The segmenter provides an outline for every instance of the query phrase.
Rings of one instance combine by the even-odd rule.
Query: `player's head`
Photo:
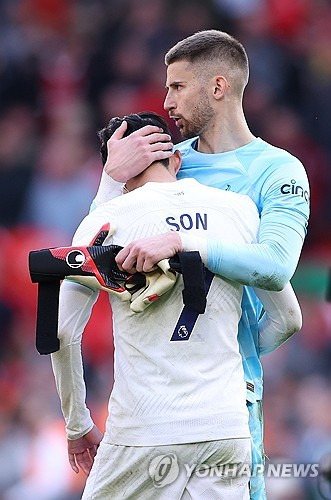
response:
[[[156,126],[162,129],[163,133],[171,135],[167,124],[163,117],[151,111],[146,111],[124,116],[123,118],[115,117],[110,120],[107,126],[98,132],[100,143],[100,152],[103,164],[106,164],[108,153],[107,142],[114,133],[121,125],[125,120],[127,127],[124,138],[147,125],[151,125]],[[146,178],[142,179],[144,172],[149,171],[149,180],[158,182],[176,180],[176,174],[180,166],[181,158],[179,151],[175,151],[171,157],[160,160],[153,163],[141,174],[126,182],[126,187],[132,190],[146,182]],[[159,170],[166,170],[166,173],[161,171]]]
[[[125,116],[121,118],[115,117],[110,120],[107,126],[98,132],[98,136],[100,140],[100,152],[103,164],[104,166],[108,157],[107,143],[110,138],[125,120],[127,124],[127,129],[124,134],[124,138],[147,125],[151,125],[159,127],[163,130],[163,132],[171,136],[167,123],[162,116],[150,111],[145,111]],[[166,168],[169,164],[169,159],[159,160]]]
[[[230,102],[232,106],[241,105],[244,90],[248,82],[249,72],[248,58],[245,50],[240,42],[225,32],[214,30],[207,30],[198,32],[180,41],[165,54],[165,62],[167,66],[167,81],[166,86],[168,90],[164,105],[170,116],[175,119],[176,123],[184,137],[193,137],[202,133],[206,130],[217,114],[219,109],[219,104]]]

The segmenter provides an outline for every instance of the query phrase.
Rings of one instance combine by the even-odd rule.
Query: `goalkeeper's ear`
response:
[[[177,277],[177,273],[170,268],[168,259],[164,259],[157,264],[158,269],[148,273],[143,273],[146,277],[146,288],[137,295],[136,293],[130,305],[131,310],[136,313],[142,312],[154,302],[158,300],[175,285]]]

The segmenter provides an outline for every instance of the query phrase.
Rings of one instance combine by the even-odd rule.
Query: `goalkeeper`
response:
[[[251,448],[243,368],[237,340],[238,324],[241,314],[242,285],[207,272],[205,279],[207,298],[207,313],[200,315],[184,306],[182,299],[183,282],[181,276],[174,280],[172,289],[148,308],[140,301],[140,314],[133,312],[131,302],[122,300],[118,293],[110,294],[112,308],[115,351],[115,381],[110,400],[106,431],[94,460],[102,435],[95,425],[85,404],[85,389],[80,345],[83,331],[98,295],[97,287],[64,281],[61,287],[59,325],[60,350],[52,355],[52,363],[66,424],[70,465],[76,473],[80,468],[89,475],[83,498],[160,498],[164,495],[175,500],[185,494],[193,498],[203,498],[208,490],[216,497],[249,499],[248,474],[230,476],[213,473],[213,469],[226,465],[234,467],[250,466]],[[73,246],[89,245],[101,228],[107,225],[110,230],[104,244],[126,245],[135,239],[169,232],[169,222],[193,237],[211,236],[228,240],[235,244],[255,242],[259,224],[257,208],[248,197],[204,186],[192,179],[176,180],[176,175],[181,163],[181,154],[176,152],[168,160],[154,163],[142,173],[127,182],[125,188],[129,193],[101,205],[83,220],[74,237]],[[262,352],[269,352],[300,328],[301,321],[300,310],[290,284],[280,293],[257,291],[268,313],[260,322],[260,348]],[[151,112],[125,117],[128,134],[147,125],[157,126],[168,134],[166,123]],[[159,489],[160,472],[155,464],[160,456],[170,456],[179,473]],[[124,120],[113,119],[107,128],[101,131],[103,162],[107,159],[107,140]],[[202,465],[211,473],[202,477],[194,473]],[[193,468],[190,478],[184,472],[183,463]]]

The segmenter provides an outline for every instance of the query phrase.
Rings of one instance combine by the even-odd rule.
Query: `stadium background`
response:
[[[310,179],[312,195],[312,217],[301,261],[293,281],[303,309],[304,323],[302,331],[283,348],[265,358],[265,450],[271,462],[314,463],[331,451],[331,305],[324,300],[331,249],[330,211],[331,181],[331,146],[330,127],[331,105],[331,4],[325,0],[79,0],[0,0],[0,401],[0,500],[73,500],[78,498],[84,481],[82,473],[76,477],[67,463],[63,424],[48,357],[39,357],[34,348],[36,286],[30,284],[27,272],[27,254],[30,249],[69,244],[71,234],[88,209],[97,187],[101,170],[96,133],[111,117],[141,110],[153,110],[162,114],[165,73],[163,54],[176,41],[200,29],[215,28],[230,32],[243,42],[250,58],[251,78],[245,97],[246,114],[253,133],[291,152],[303,161]],[[104,294],[96,307],[84,343],[85,372],[89,395],[88,401],[97,422],[102,426],[112,379],[112,343],[108,305]],[[272,479],[268,480],[269,499],[274,500],[320,499],[318,479],[289,478]],[[324,482],[321,486],[331,499],[331,490]]]

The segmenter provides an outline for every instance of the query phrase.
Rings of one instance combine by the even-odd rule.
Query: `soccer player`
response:
[[[207,494],[217,498],[249,499],[248,485],[251,450],[243,369],[237,339],[242,286],[208,272],[206,276],[208,294],[206,314],[198,315],[183,305],[182,294],[183,285],[180,277],[171,291],[140,314],[133,314],[128,302],[122,302],[118,296],[110,296],[113,311],[115,354],[115,383],[110,399],[106,430],[85,488],[83,499],[128,498],[205,498]],[[154,163],[141,174],[127,182],[128,193],[100,206],[86,217],[79,227],[73,239],[73,245],[87,245],[105,224],[118,227],[103,243],[124,245],[139,236],[162,233],[179,224],[181,232],[198,236],[205,234],[224,235],[235,244],[255,242],[259,221],[256,206],[248,197],[204,186],[193,179],[176,180],[176,173],[180,167],[181,155],[176,151],[168,160]],[[52,355],[53,368],[66,422],[69,457],[72,468],[77,472],[79,466],[88,474],[102,435],[94,424],[86,407],[80,344],[83,331],[98,295],[98,291],[66,280],[61,286],[59,328],[60,350]],[[278,335],[300,328],[300,310],[292,290],[290,286],[278,295],[261,292],[268,315],[260,324],[263,333],[261,347],[269,351]],[[154,114],[143,113],[125,118],[131,131],[143,127],[146,123],[160,125],[167,134],[166,124]],[[113,119],[101,135],[107,139],[123,120]],[[165,456],[170,462],[172,475],[162,474]],[[243,474],[238,474],[238,468],[247,465]],[[201,468],[209,473],[199,476]]]
[[[243,111],[243,94],[248,81],[249,71],[247,54],[242,44],[226,33],[214,30],[207,30],[195,34],[181,41],[168,51],[165,58],[167,69],[167,93],[164,106],[186,140],[175,148],[182,152],[183,162],[177,178],[194,177],[202,183],[218,188],[248,195],[257,205],[261,221],[257,243],[234,245],[225,236],[194,239],[177,231],[131,244],[118,255],[118,263],[126,270],[148,271],[156,262],[181,250],[199,249],[209,270],[231,280],[268,290],[281,290],[291,278],[297,265],[305,236],[309,213],[309,186],[304,168],[300,161],[287,152],[271,145],[253,135],[249,129]],[[150,161],[169,157],[171,142],[166,146],[166,137],[156,128],[147,127],[128,137],[122,138],[126,126],[125,122],[108,143],[109,156],[94,205],[117,195],[124,182],[144,169]],[[260,361],[258,323],[262,305],[251,288],[245,287],[242,303],[243,312],[239,326],[239,342],[247,385],[247,398],[250,415],[250,426],[253,439],[253,463],[262,464],[264,455],[262,440],[262,367]],[[262,475],[255,475],[251,482],[251,498],[255,500],[266,498]]]

